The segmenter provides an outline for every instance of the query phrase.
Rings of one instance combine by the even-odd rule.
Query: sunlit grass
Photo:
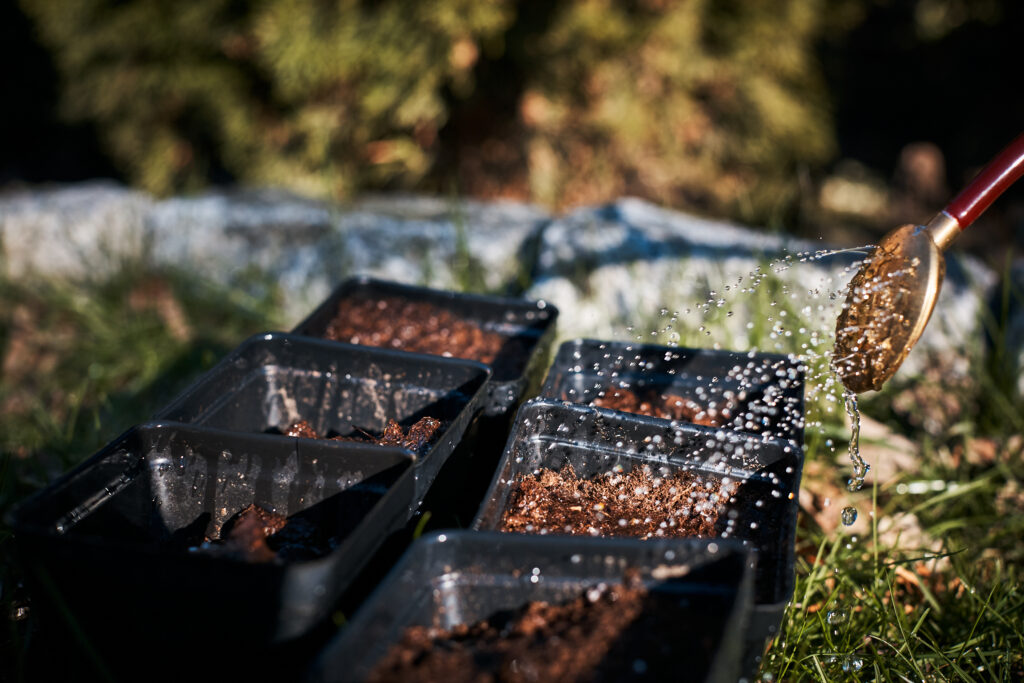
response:
[[[761,675],[768,680],[998,681],[1019,680],[1024,676],[1024,574],[1020,565],[1024,519],[1024,501],[1020,485],[1024,472],[1020,439],[1012,423],[1004,423],[1000,431],[983,436],[969,425],[958,424],[942,435],[909,434],[923,448],[919,467],[871,489],[871,531],[867,538],[856,538],[840,528],[826,534],[808,511],[802,511],[797,541],[797,586],[780,635],[766,655]],[[881,521],[900,515],[912,515],[924,537],[934,542],[930,548],[919,547],[919,539],[878,534]],[[962,454],[983,438],[991,460],[971,462]],[[809,440],[807,459],[833,461],[835,454]]]
[[[259,300],[209,286],[181,273],[152,270],[128,263],[119,273],[101,279],[72,282],[0,279],[0,520],[14,504],[78,463],[129,427],[147,418],[248,335],[274,327],[276,305],[271,294]],[[0,523],[0,653],[0,680],[20,680],[25,638],[32,620],[20,618],[25,605],[9,527]]]

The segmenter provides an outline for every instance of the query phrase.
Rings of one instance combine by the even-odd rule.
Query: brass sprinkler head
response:
[[[949,205],[926,225],[904,225],[887,234],[875,248],[851,282],[846,301],[838,318],[832,366],[847,389],[855,393],[880,389],[897,370],[925,329],[936,303],[944,274],[944,252],[964,228],[968,226],[1008,187],[1024,173],[1024,135],[1020,135],[983,169]]]
[[[909,224],[900,227],[886,235],[876,247],[850,283],[846,302],[837,321],[833,366],[846,387],[855,393],[879,389],[894,374],[925,329],[937,301],[945,270],[944,259],[929,227]]]

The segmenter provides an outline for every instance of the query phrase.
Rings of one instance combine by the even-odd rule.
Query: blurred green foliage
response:
[[[834,144],[823,84],[813,49],[821,24],[820,2],[799,0],[769,3],[707,1],[644,3],[628,12],[621,3],[566,2],[538,43],[534,74],[524,100],[524,114],[530,127],[530,177],[534,196],[551,203],[592,200],[595,183],[603,195],[638,194],[671,205],[696,206],[748,219],[769,217],[795,200],[795,169],[798,164],[821,164],[832,156]]]
[[[132,182],[161,195],[224,180],[278,184],[318,196],[342,197],[364,188],[448,187],[451,182],[499,188],[556,206],[630,193],[753,219],[774,215],[794,202],[796,166],[822,164],[834,153],[832,126],[814,46],[822,30],[823,0],[782,0],[776,3],[697,0],[557,0],[550,3],[462,0],[360,2],[352,0],[211,0],[196,4],[167,0],[21,0],[62,75],[61,105],[68,120],[95,123],[108,153]],[[497,144],[507,146],[512,163],[488,167],[493,178],[480,178],[462,142],[483,141],[474,153],[487,157]]]
[[[174,2],[170,0],[25,0],[22,8],[32,17],[64,76],[62,106],[70,120],[95,120],[109,152],[134,183],[159,194],[191,189],[221,178],[287,186],[313,195],[344,196],[358,187],[417,183],[431,167],[433,140],[447,115],[446,91],[469,87],[477,42],[499,35],[513,16],[502,3],[449,0],[426,3],[396,0],[374,2],[296,0]]]
[[[95,129],[107,154],[126,179],[161,196],[230,181],[284,186],[317,197],[345,198],[363,189],[421,189],[488,197],[508,196],[562,208],[632,194],[671,206],[770,225],[792,224],[814,176],[839,156],[838,134],[848,136],[878,105],[869,93],[880,84],[879,65],[858,81],[854,59],[870,57],[878,19],[886,19],[886,45],[929,45],[960,60],[964,53],[946,38],[1000,23],[1010,0],[780,0],[769,2],[742,0],[231,0],[19,0],[61,77],[58,94],[63,120]],[[882,82],[911,73],[886,62]],[[874,150],[870,140],[855,139],[858,150]],[[842,81],[825,82],[828,66]]]

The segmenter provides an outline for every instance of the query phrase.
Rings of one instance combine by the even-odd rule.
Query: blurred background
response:
[[[3,105],[0,116],[0,189],[107,176],[163,196],[230,184],[282,186],[308,196],[344,200],[361,192],[399,189],[468,197],[525,199],[556,210],[632,195],[691,212],[846,243],[866,243],[901,222],[927,220],[991,156],[1024,128],[1024,94],[1015,44],[1024,25],[1024,4],[1016,0],[636,0],[378,0],[212,0],[185,4],[171,0],[22,0],[0,4]],[[1019,188],[1000,201],[960,244],[1003,268],[1006,246],[1024,243],[1024,192]]]

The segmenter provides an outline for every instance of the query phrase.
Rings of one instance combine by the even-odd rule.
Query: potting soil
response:
[[[444,681],[448,683],[471,682],[674,680],[703,680],[710,663],[722,617],[711,614],[699,623],[680,623],[674,610],[666,608],[665,598],[655,599],[633,574],[620,584],[598,584],[569,602],[554,605],[544,602],[529,602],[516,610],[497,613],[484,620],[447,629],[418,626],[406,628],[401,639],[378,663],[367,680],[375,683]]]
[[[371,299],[341,299],[335,316],[328,325],[323,337],[336,341],[470,359],[493,365],[496,376],[506,376],[509,369],[521,368],[529,354],[529,350],[524,342],[516,337],[485,329],[473,322],[459,317],[448,310],[425,301],[414,301],[399,297],[382,297]]]
[[[378,437],[362,431],[349,435],[329,437],[332,440],[358,442],[367,442],[387,446],[399,446],[417,452],[433,440],[440,430],[442,422],[429,416],[425,416],[405,430],[394,419],[389,419],[382,434]],[[285,435],[302,438],[321,438],[315,429],[305,420],[299,420],[282,430]]]
[[[609,389],[604,395],[597,398],[592,402],[594,406],[665,419],[680,420],[711,427],[718,427],[733,417],[728,407],[720,409],[706,408],[694,400],[671,394],[666,394],[653,389],[641,392],[619,387]]]
[[[208,538],[200,545],[189,549],[194,552],[224,557],[231,557],[250,562],[292,561],[313,559],[328,554],[330,548],[315,525],[300,517],[287,518],[281,514],[274,513],[254,504],[250,504],[224,524],[220,538],[214,539]]]
[[[716,527],[722,507],[737,490],[738,484],[725,479],[705,478],[690,470],[678,471],[669,476],[656,476],[647,466],[635,466],[627,473],[617,469],[590,479],[579,479],[570,464],[557,471],[543,468],[535,475],[514,480],[500,529],[509,532],[587,534],[594,536],[665,537],[713,537],[717,535]]]

